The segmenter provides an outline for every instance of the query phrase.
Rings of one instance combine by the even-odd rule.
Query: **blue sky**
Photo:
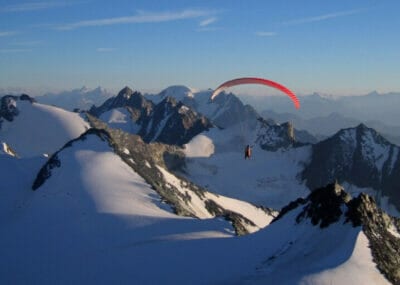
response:
[[[0,1],[0,88],[22,88],[33,91],[70,89],[84,86],[93,87],[100,86],[115,90],[120,89],[126,85],[141,91],[157,91],[171,85],[179,84],[201,89],[212,88],[229,79],[245,76],[264,77],[283,83],[297,93],[322,92],[332,94],[357,94],[377,90],[381,92],[400,91],[400,16],[400,0],[338,0],[334,1],[298,0],[194,1],[172,0],[166,1],[90,0],[52,1]],[[241,92],[258,93],[260,89],[249,87]]]

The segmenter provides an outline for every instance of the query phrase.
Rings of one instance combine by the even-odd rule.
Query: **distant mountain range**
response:
[[[386,138],[393,143],[400,144],[400,116],[396,106],[400,105],[400,93],[391,93],[381,94],[374,91],[366,95],[337,97],[322,95],[315,93],[311,95],[299,96],[302,106],[300,111],[295,111],[285,96],[266,96],[260,97],[244,96],[240,97],[251,105],[245,105],[239,100],[235,99],[230,103],[229,110],[235,110],[233,103],[239,108],[245,107],[247,112],[241,112],[244,120],[248,117],[255,117],[256,110],[250,106],[255,106],[262,116],[268,119],[272,119],[279,123],[290,122],[294,125],[296,132],[304,131],[309,132],[303,140],[311,142],[316,142],[310,139],[309,134],[320,140],[329,137],[341,129],[345,128],[354,127],[362,123],[377,130]],[[184,105],[189,106],[211,119],[219,126],[224,127],[222,123],[235,123],[238,118],[233,112],[221,114],[217,113],[217,109],[206,107],[211,90],[197,91],[182,85],[168,87],[156,95],[146,95],[147,99],[157,104],[164,97],[174,97],[177,102],[181,101]],[[38,102],[56,106],[69,110],[89,110],[93,105],[99,106],[115,94],[101,87],[93,89],[83,87],[78,89],[56,93],[50,93],[36,97]],[[223,96],[231,96],[228,94],[221,94],[216,101],[221,102],[228,102]],[[224,110],[223,106],[219,105],[218,111]]]
[[[53,105],[70,111],[77,110],[87,110],[94,105],[102,104],[105,100],[114,95],[113,93],[101,87],[98,87],[94,89],[90,89],[86,87],[81,88],[57,93],[48,93],[40,96],[36,96],[35,99],[39,102],[44,104]]]
[[[354,96],[326,96],[315,93],[311,95],[299,96],[301,106],[301,110],[293,110],[293,107],[285,96],[261,96],[256,97],[248,96],[242,96],[244,101],[255,106],[258,111],[270,110],[281,113],[294,113],[304,119],[309,119],[317,117],[323,117],[333,113],[338,113],[345,117],[351,118],[355,118],[364,122],[378,119],[382,122],[390,126],[394,126],[399,125],[399,114],[397,107],[400,103],[400,93],[389,93],[381,94],[377,92],[372,92],[366,95]]]
[[[400,145],[400,126],[393,126],[384,124],[377,118],[373,121],[367,121],[363,123],[361,120],[348,117],[345,117],[337,112],[331,113],[325,116],[308,119],[303,119],[298,115],[291,113],[278,113],[271,110],[261,112],[264,117],[270,118],[280,123],[291,122],[300,130],[306,130],[320,140],[331,136],[342,129],[354,127],[362,123],[378,131],[387,139],[393,143]]]

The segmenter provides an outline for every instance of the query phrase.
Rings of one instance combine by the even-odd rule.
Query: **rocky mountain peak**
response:
[[[348,210],[346,213],[348,220],[352,222],[353,226],[361,226],[369,241],[370,246],[373,258],[379,270],[384,274],[386,278],[394,284],[400,284],[400,257],[398,253],[400,252],[400,219],[389,216],[378,207],[373,197],[363,193],[351,200],[348,204]]]
[[[282,209],[276,220],[278,220],[288,212],[304,204],[302,211],[296,216],[296,222],[299,223],[306,219],[310,219],[313,225],[318,225],[322,228],[326,227],[333,223],[337,222],[341,217],[344,210],[343,206],[347,204],[351,200],[351,196],[344,191],[343,187],[337,183],[333,183],[315,190],[305,199],[298,199]]]
[[[8,121],[13,121],[14,117],[18,115],[19,114],[19,110],[17,107],[17,101],[19,100],[24,101],[28,101],[31,103],[36,102],[36,100],[28,95],[26,94],[19,95],[21,96],[8,95],[1,97],[0,102],[0,123],[3,118]]]
[[[151,111],[153,107],[153,103],[145,98],[140,92],[134,91],[128,87],[125,87],[119,92],[117,96],[110,98],[104,102],[101,106],[97,107],[93,106],[92,107],[89,112],[90,113],[96,116],[99,116],[105,112],[109,111],[116,108],[130,108],[131,112],[135,113],[135,119],[139,118],[141,113],[148,115]]]
[[[269,122],[262,118],[258,118],[258,123],[259,123],[258,127],[256,143],[260,145],[264,150],[274,151],[281,148],[286,148],[292,146],[298,146],[303,144],[296,142],[296,140],[293,125],[288,122],[280,125],[276,124],[269,123]]]
[[[130,97],[134,92],[132,89],[127,86],[126,86],[118,93],[117,97],[122,97],[126,99],[129,99]]]
[[[164,106],[168,105],[172,107],[175,107],[177,104],[177,100],[173,97],[168,96],[166,97],[161,101],[161,105],[165,105]]]
[[[8,121],[13,121],[14,117],[18,115],[19,111],[17,107],[17,104],[18,96],[6,95],[1,98],[0,113],[0,118],[4,118]]]

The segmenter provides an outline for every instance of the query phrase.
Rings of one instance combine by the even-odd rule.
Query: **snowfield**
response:
[[[32,174],[24,179],[17,179],[16,175],[26,172],[37,173],[39,162],[43,163],[43,158],[30,162],[26,159],[18,159],[4,155],[0,157],[1,163],[11,165],[10,172],[1,172],[0,177],[3,181],[11,173],[15,174],[5,181],[7,188],[3,188],[1,194],[1,225],[4,230],[0,238],[0,244],[7,244],[0,258],[0,284],[23,284],[29,282],[45,284],[96,283],[109,283],[116,279],[124,283],[135,279],[138,283],[149,282],[161,283],[165,281],[165,275],[174,278],[171,272],[187,264],[187,252],[180,250],[180,242],[201,239],[205,242],[203,249],[194,247],[192,251],[204,250],[210,239],[234,237],[235,233],[231,224],[223,219],[207,217],[203,220],[177,216],[167,204],[162,203],[159,195],[136,173],[115,154],[108,144],[96,136],[89,136],[83,141],[77,141],[57,154],[60,166],[51,170],[51,175],[36,192],[30,189],[34,178]],[[219,196],[222,204],[226,203],[232,209],[242,208],[246,211],[255,208],[246,203]],[[263,211],[253,212],[258,218],[257,222],[261,227],[266,225],[272,220],[261,220],[267,216]],[[150,274],[155,268],[150,263],[160,266],[161,275]],[[185,272],[183,280],[192,275]],[[207,257],[199,257],[206,263]],[[169,182],[174,183],[170,173]],[[177,256],[180,261],[175,263]]]
[[[17,106],[19,113],[12,122],[3,121],[0,131],[0,141],[6,142],[11,148],[15,150],[18,156],[23,157],[31,157],[46,154],[51,154],[63,146],[66,142],[79,136],[89,128],[89,124],[82,119],[79,114],[67,111],[56,107],[25,101],[17,100]]]
[[[307,146],[299,148],[282,149],[275,152],[265,151],[254,144],[253,154],[250,160],[244,160],[244,151],[241,147],[240,133],[236,127],[223,130],[214,129],[197,136],[185,146],[185,150],[188,155],[187,160],[187,177],[197,184],[205,187],[212,192],[250,202],[254,204],[270,207],[278,210],[291,201],[309,194],[308,188],[297,179],[298,175],[303,168],[303,164],[309,159],[311,152],[311,147]],[[237,143],[231,144],[236,137]],[[212,154],[210,149],[215,149]]]
[[[107,123],[110,127],[123,130],[123,131],[135,134],[139,132],[140,128],[140,125],[136,124],[131,118],[131,114],[129,112],[126,108],[117,108],[106,112],[100,115],[99,119]]]

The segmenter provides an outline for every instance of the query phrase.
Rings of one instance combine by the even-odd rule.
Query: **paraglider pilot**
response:
[[[245,148],[245,159],[250,159],[252,150],[251,149],[250,145],[247,145]]]

